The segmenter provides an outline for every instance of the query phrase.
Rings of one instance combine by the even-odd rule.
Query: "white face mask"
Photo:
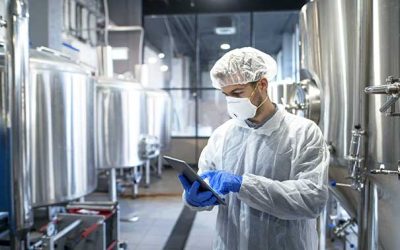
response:
[[[231,117],[237,119],[244,120],[248,120],[246,119],[252,118],[256,115],[257,107],[258,106],[253,105],[250,100],[249,98],[237,98],[228,96],[226,97],[227,105],[228,112],[230,116]]]
[[[231,117],[237,119],[242,120],[246,120],[255,117],[258,108],[262,106],[265,102],[268,99],[266,98],[259,106],[255,106],[255,105],[251,103],[250,98],[253,96],[255,89],[249,98],[238,98],[234,97],[226,96],[227,106],[228,112]]]

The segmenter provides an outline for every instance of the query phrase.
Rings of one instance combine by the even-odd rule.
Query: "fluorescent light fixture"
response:
[[[167,65],[162,65],[160,68],[161,71],[164,72],[168,71],[168,69],[169,69]]]
[[[157,58],[155,57],[149,57],[148,60],[149,65],[150,64],[154,64],[157,63]]]
[[[159,52],[158,57],[161,59],[165,58],[165,54],[164,53],[160,53]]]
[[[231,35],[236,34],[236,27],[216,27],[214,30],[217,35]]]
[[[220,47],[222,50],[226,50],[230,49],[230,44],[224,43],[220,45]]]

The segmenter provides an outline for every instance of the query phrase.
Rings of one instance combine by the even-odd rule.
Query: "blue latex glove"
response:
[[[184,175],[179,175],[178,177],[181,182],[183,187],[185,191],[185,198],[188,203],[193,206],[200,207],[204,207],[209,206],[218,205],[217,199],[216,198],[211,191],[199,191],[200,185],[199,181],[195,181],[192,185],[190,183]]]
[[[207,171],[200,175],[204,179],[208,178],[210,186],[217,192],[223,195],[225,195],[229,193],[230,192],[239,192],[242,182],[243,178],[242,176],[238,176],[225,171],[215,170],[211,170],[213,171]]]

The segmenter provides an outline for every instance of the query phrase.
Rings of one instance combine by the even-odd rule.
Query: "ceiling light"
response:
[[[150,64],[154,64],[157,63],[157,58],[155,57],[149,57],[148,60],[149,65]]]
[[[217,22],[215,27],[214,30],[217,35],[231,35],[236,34],[236,28],[235,23],[231,16],[221,16],[217,18]]]
[[[164,72],[168,71],[168,66],[166,65],[162,65],[160,68],[161,71]]]
[[[160,53],[159,52],[158,57],[161,59],[165,58],[165,54],[164,53]]]
[[[222,50],[226,50],[230,49],[230,44],[224,43],[220,45],[220,47]]]
[[[217,35],[232,35],[236,34],[236,28],[234,27],[216,27],[214,30]]]

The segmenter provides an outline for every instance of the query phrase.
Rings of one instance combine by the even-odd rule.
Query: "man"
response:
[[[225,195],[227,206],[219,205],[217,221],[217,234],[214,244],[214,249],[265,249],[312,250],[318,248],[318,238],[316,230],[316,219],[325,205],[328,196],[327,183],[327,170],[329,159],[329,153],[320,130],[316,124],[311,121],[288,113],[269,100],[267,89],[269,82],[276,74],[276,63],[272,57],[254,48],[242,48],[230,51],[217,61],[211,71],[213,86],[219,89],[226,95],[228,111],[232,118],[214,131],[202,153],[199,160],[199,172],[217,192]],[[179,176],[185,190],[183,195],[186,205],[197,210],[210,210],[218,203],[212,193],[199,191],[199,182],[190,185],[185,176]]]

